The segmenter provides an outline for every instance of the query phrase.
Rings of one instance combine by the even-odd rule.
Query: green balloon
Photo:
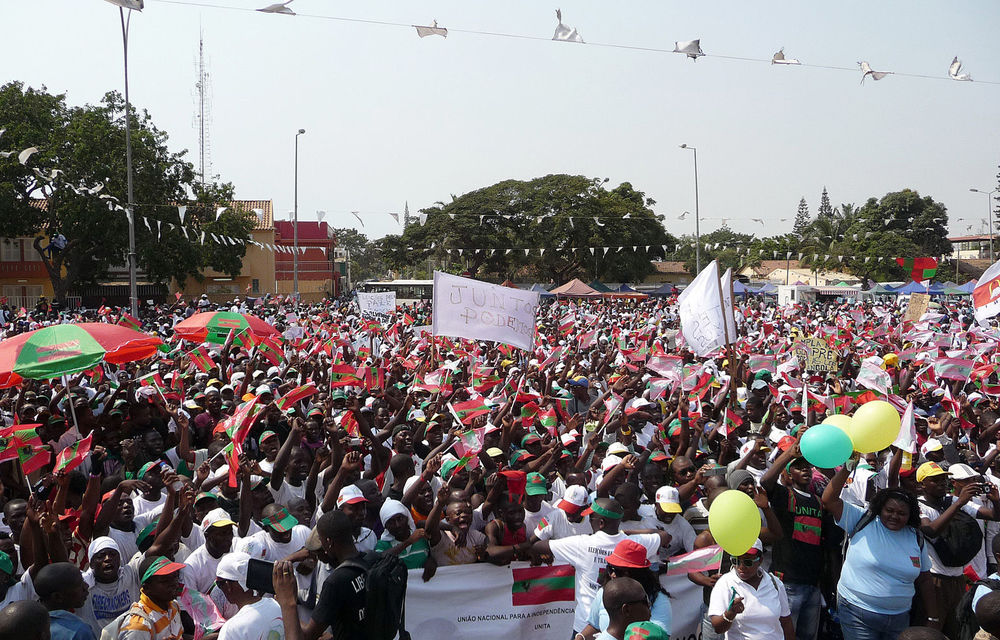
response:
[[[802,454],[810,463],[819,468],[831,469],[843,464],[850,458],[854,450],[854,446],[850,436],[843,430],[832,424],[824,423],[807,429],[800,442],[800,447]]]

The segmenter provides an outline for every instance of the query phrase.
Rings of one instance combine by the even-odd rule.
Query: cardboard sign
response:
[[[804,363],[805,370],[809,371],[828,372],[837,370],[837,357],[834,351],[822,338],[815,336],[804,337],[791,348],[798,358],[799,362]]]
[[[929,294],[914,293],[910,295],[908,306],[903,320],[911,322],[917,322],[927,310],[930,300]]]

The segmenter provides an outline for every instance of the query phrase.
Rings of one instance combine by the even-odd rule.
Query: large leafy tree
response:
[[[64,95],[55,95],[12,82],[0,87],[0,129],[7,129],[0,141],[0,149],[12,154],[0,158],[0,236],[59,234],[67,238],[64,250],[50,253],[47,241],[37,237],[34,245],[49,275],[57,298],[64,298],[75,286],[99,281],[112,268],[127,264],[128,220],[124,207],[126,200],[125,106],[120,94],[109,92],[98,105],[68,106]],[[148,112],[131,109],[133,160],[137,264],[153,280],[199,278],[205,266],[237,276],[253,224],[251,212],[218,211],[219,206],[232,198],[232,185],[196,185],[194,168],[183,159],[184,153],[171,152],[167,147],[168,135],[155,127]],[[185,237],[178,226],[177,203],[191,204],[183,225],[190,231]],[[39,149],[23,164],[18,160],[18,152],[31,146]],[[214,240],[224,237],[233,239],[221,243]]]
[[[861,229],[868,232],[891,232],[909,240],[917,248],[914,254],[896,254],[897,257],[940,256],[950,254],[953,247],[947,237],[948,215],[944,205],[935,201],[929,196],[922,197],[915,190],[905,189],[898,192],[887,193],[880,199],[870,198],[857,213],[857,217],[861,224]]]
[[[573,277],[590,278],[595,276],[606,281],[639,281],[652,271],[650,260],[664,256],[663,246],[675,243],[650,208],[655,203],[627,182],[608,190],[605,180],[557,174],[526,181],[508,180],[439,203],[420,212],[423,223],[413,222],[401,236],[383,239],[383,258],[392,269],[403,269],[426,263],[428,258],[452,271],[467,271],[474,276],[493,279],[519,278],[563,282]],[[623,247],[605,251],[602,247]]]
[[[760,253],[753,250],[754,238],[751,234],[738,233],[731,230],[728,225],[724,224],[719,228],[706,234],[701,235],[701,264],[703,268],[713,260],[718,260],[720,274],[729,268],[738,271],[745,267],[760,264]],[[690,273],[695,274],[697,270],[697,258],[694,246],[695,238],[691,236],[685,236],[682,240],[680,249],[677,254],[677,259],[684,261],[684,269]]]
[[[381,258],[382,253],[379,241],[372,242],[366,235],[352,228],[334,228],[333,232],[338,247],[347,250],[350,256],[352,281],[359,282],[376,278],[381,278],[384,274],[384,268]]]

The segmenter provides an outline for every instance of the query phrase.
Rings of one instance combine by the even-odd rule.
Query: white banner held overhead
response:
[[[489,340],[499,342],[527,350],[532,349],[536,328],[536,317],[539,300],[538,292],[526,291],[492,284],[435,271],[433,293],[433,334],[479,340]]]
[[[982,324],[987,320],[996,316],[1000,311],[1000,262],[996,262],[987,269],[979,279],[972,293],[972,299],[975,309],[975,319]]]
[[[717,262],[713,260],[680,295],[678,299],[682,333],[687,344],[697,356],[704,356],[721,347],[726,345],[726,322],[722,308],[722,294]]]
[[[389,314],[395,311],[396,305],[396,292],[384,292],[364,293],[360,292],[356,294],[360,312],[363,316],[368,313],[377,314]]]

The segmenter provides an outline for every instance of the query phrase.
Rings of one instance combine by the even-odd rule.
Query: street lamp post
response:
[[[294,246],[293,257],[293,288],[295,299],[295,305],[297,310],[299,303],[299,291],[298,270],[299,256],[298,233],[298,220],[297,216],[298,208],[298,140],[299,136],[305,133],[305,129],[299,129],[295,136],[294,184],[294,202],[293,225],[293,242]]]
[[[126,144],[128,237],[129,242],[128,261],[130,297],[130,310],[133,317],[138,317],[137,270],[137,260],[136,249],[133,177],[130,112],[130,102],[128,72],[128,35],[132,10],[140,11],[144,8],[142,0],[108,0],[119,7],[123,45],[124,81]],[[129,9],[128,20],[125,15],[125,9]]]
[[[979,193],[987,196],[988,218],[990,242],[989,249],[989,257],[992,264],[994,259],[993,250],[993,243],[994,239],[993,232],[992,207],[992,200],[993,194],[998,193],[998,188],[988,192],[975,188],[969,188],[971,192]]]
[[[699,198],[698,176],[697,153],[697,149],[686,144],[681,144],[679,148],[686,149],[690,149],[694,154],[694,177],[696,204],[695,210],[696,236],[696,273],[700,273],[700,221]]]

